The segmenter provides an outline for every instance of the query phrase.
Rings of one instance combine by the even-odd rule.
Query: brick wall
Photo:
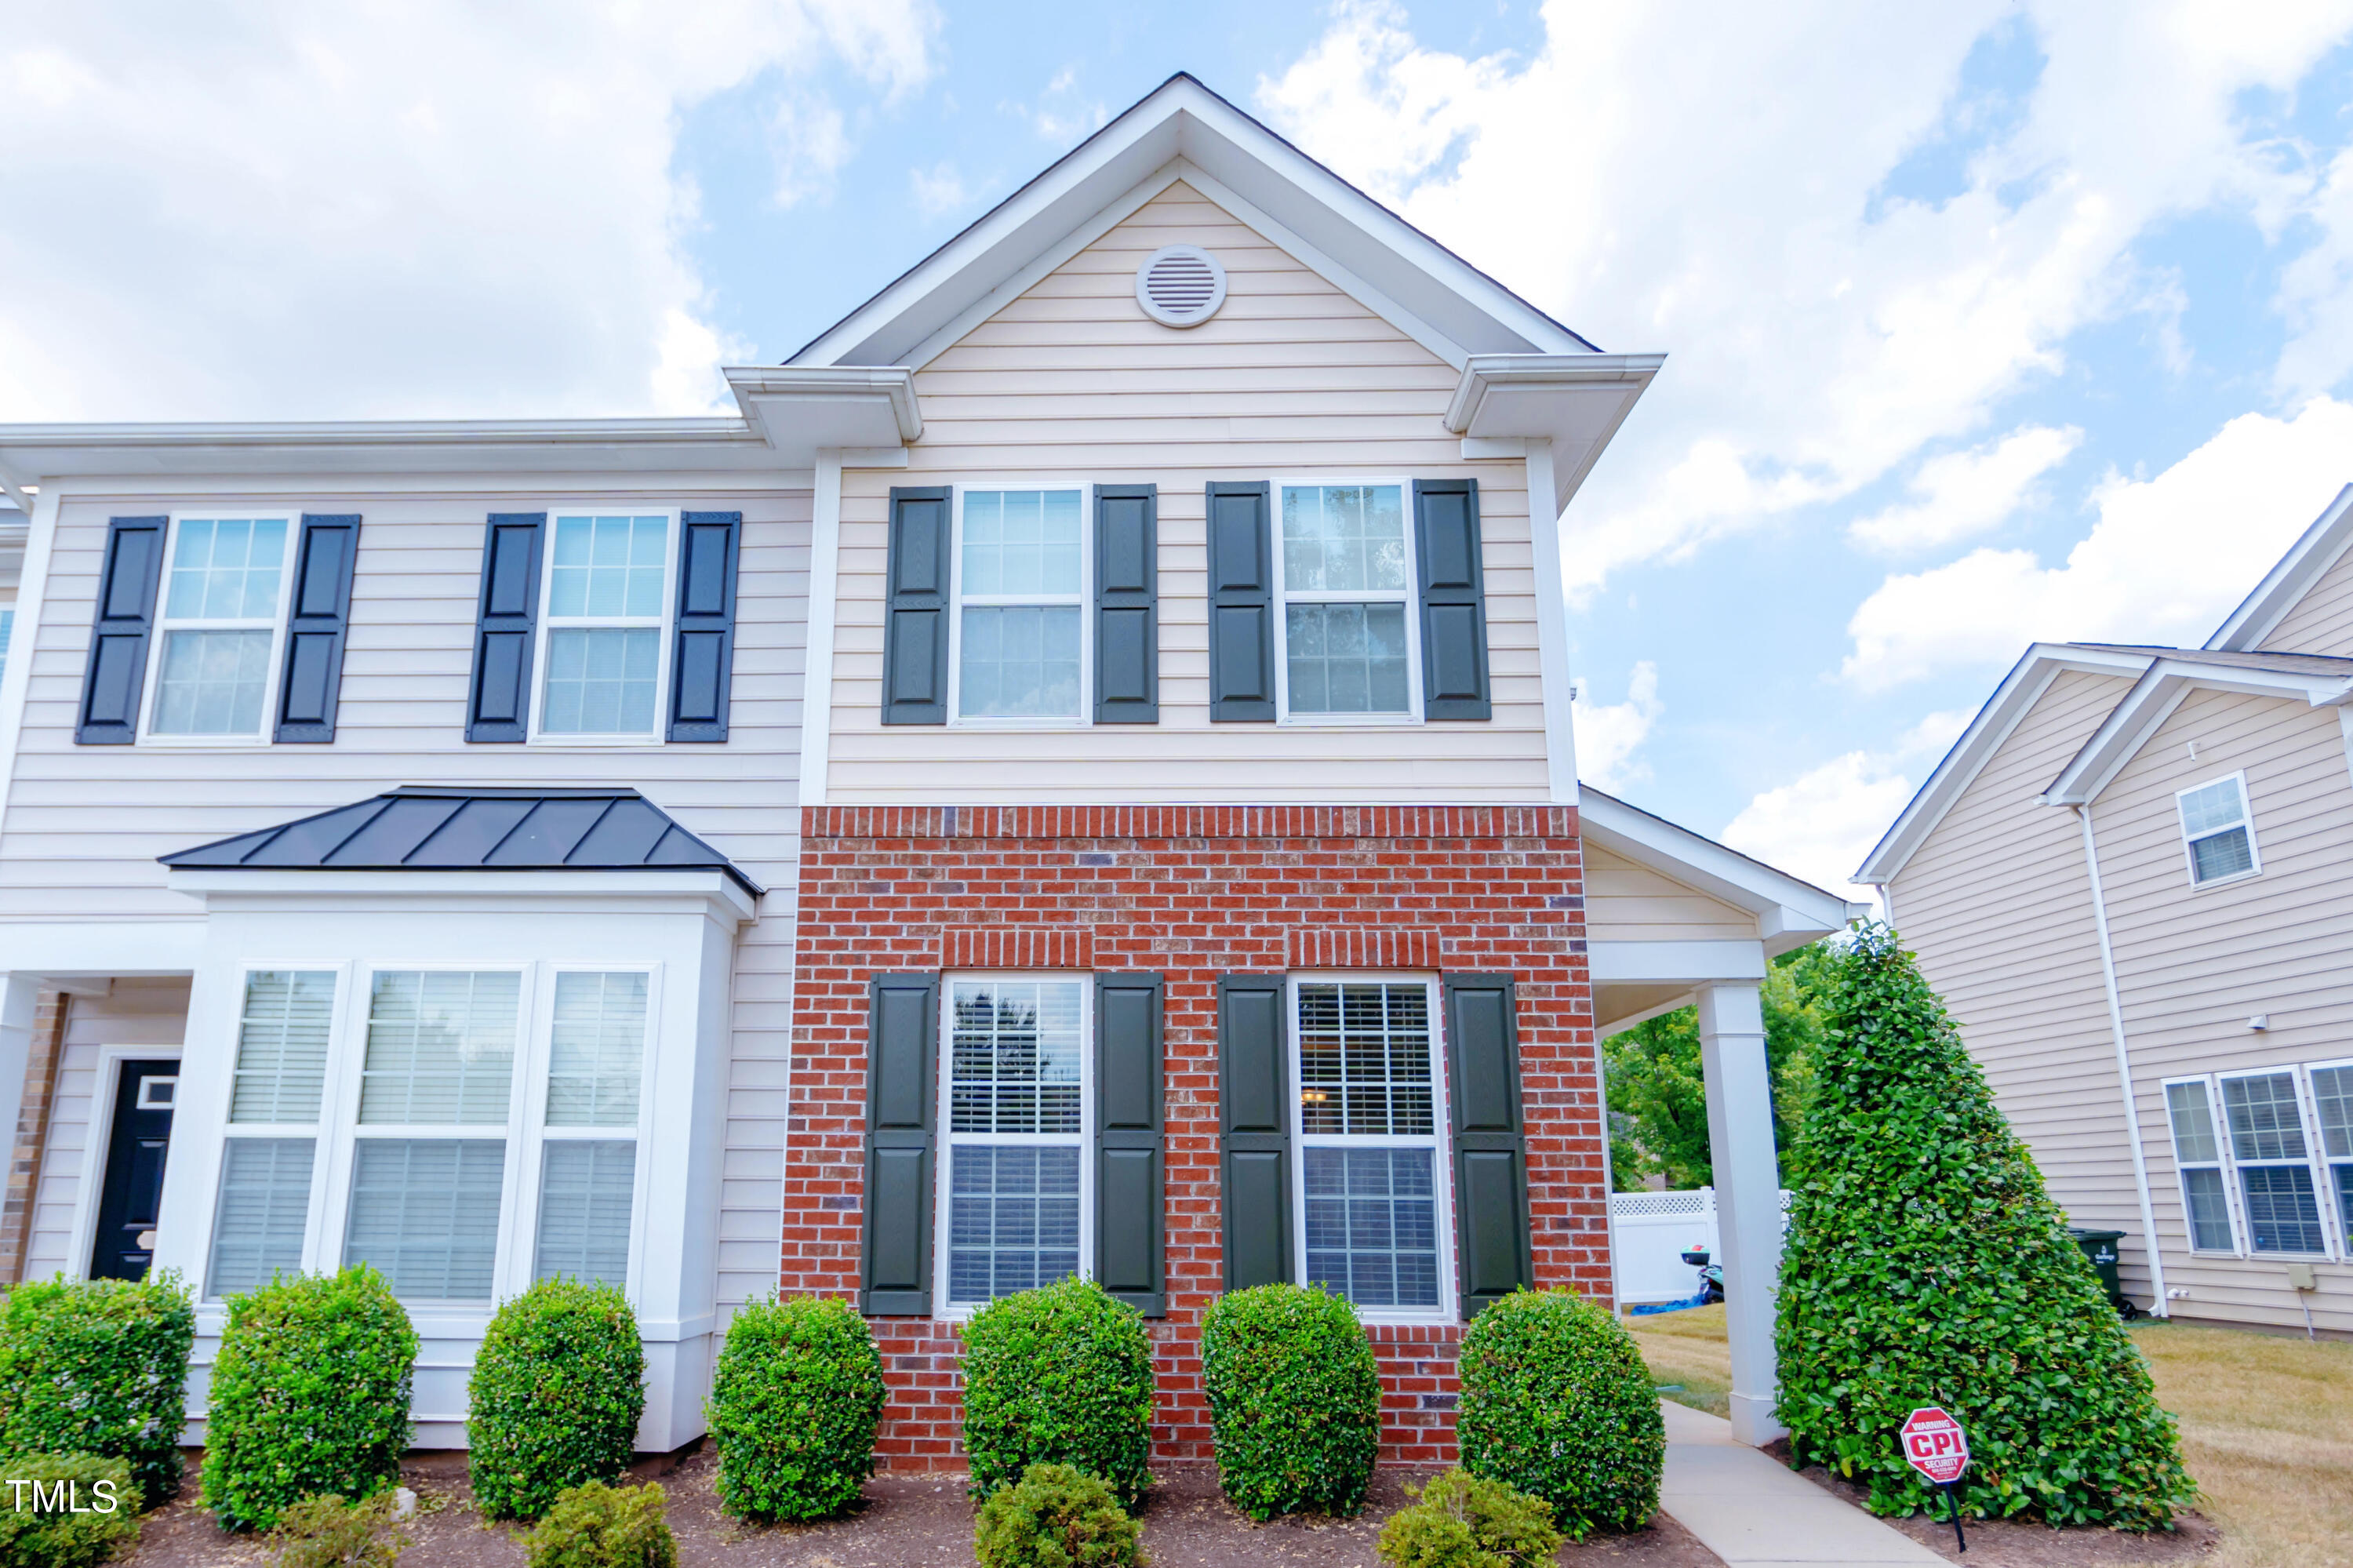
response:
[[[1198,1320],[1220,1283],[1215,978],[1310,967],[1430,968],[1515,976],[1537,1282],[1609,1293],[1607,1199],[1576,814],[1572,808],[815,808],[804,811],[791,1095],[780,1284],[786,1292],[853,1297],[858,1286],[868,982],[872,974],[971,967],[1157,970],[1165,976],[1166,1235],[1170,1316],[1151,1327],[1158,1348],[1160,1409],[1155,1457],[1178,1463],[1211,1457],[1196,1347]],[[892,1392],[877,1452],[886,1469],[959,1467],[958,1343],[953,1325],[883,1318],[873,1320]],[[1457,1328],[1378,1328],[1372,1331],[1385,1383],[1384,1460],[1422,1464],[1451,1460]]]
[[[37,995],[21,1108],[16,1126],[8,1129],[8,1165],[4,1196],[0,1196],[0,1284],[19,1282],[29,1238],[35,1194],[38,1187],[41,1153],[45,1145],[69,998],[61,993],[44,991]]]

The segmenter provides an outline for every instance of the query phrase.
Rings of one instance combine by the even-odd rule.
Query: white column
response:
[[[0,1190],[5,1190],[6,1176],[13,1173],[18,1121],[22,1112],[34,1021],[38,976],[0,972]]]
[[[1708,985],[1698,991],[1697,1009],[1726,1303],[1733,1385],[1729,1411],[1735,1439],[1756,1446],[1767,1443],[1786,1432],[1776,1418],[1778,1386],[1774,1339],[1777,1289],[1783,1229],[1759,984],[1754,980]]]

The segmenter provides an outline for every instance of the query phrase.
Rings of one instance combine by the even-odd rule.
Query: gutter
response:
[[[2129,1061],[2127,1037],[2122,1015],[2110,931],[2097,862],[2096,845],[2088,803],[2072,807],[2081,822],[2092,905],[2124,1111],[2155,1299],[2151,1310],[2153,1317],[2169,1319],[2169,1301],[2164,1282],[2161,1252],[2154,1222],[2152,1199]]]

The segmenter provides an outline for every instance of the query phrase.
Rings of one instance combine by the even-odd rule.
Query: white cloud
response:
[[[1994,443],[1932,458],[1920,465],[1907,487],[1919,499],[1853,522],[1848,535],[1858,545],[1884,552],[1926,549],[1995,529],[2028,499],[2037,479],[2062,461],[2082,442],[2081,429],[2026,426]]]
[[[1790,783],[1760,792],[1727,825],[1720,836],[1724,843],[1825,889],[1852,894],[1848,879],[1915,791],[1914,771],[1925,776],[1974,715],[1962,710],[1931,713],[1905,733],[1892,752],[1851,751],[1807,771]]]
[[[0,43],[0,420],[548,415],[701,411],[719,397],[720,342],[680,239],[696,199],[671,170],[681,113],[718,92],[771,82],[784,92],[816,72],[886,95],[909,90],[934,69],[929,0],[719,0],[695,6],[580,6],[526,0],[489,7],[437,0],[396,6],[198,4],[132,14],[102,5],[15,6]]]
[[[1580,682],[1574,716],[1577,768],[1581,779],[1610,791],[1650,778],[1649,767],[1634,756],[1664,708],[1657,695],[1658,675],[1654,663],[1644,660],[1632,667],[1625,702],[1599,706],[1584,701],[1584,684]]]
[[[1864,690],[1880,690],[1946,670],[2011,662],[2033,641],[2115,641],[2195,645],[2203,641],[2353,475],[2353,404],[2319,397],[2289,420],[2255,413],[2240,416],[2173,466],[2146,482],[2113,476],[2093,493],[2099,521],[2060,565],[2047,567],[2029,550],[1983,548],[1928,572],[1890,577],[1855,612],[1848,627],[1854,643],[1841,673]]]
[[[830,196],[839,171],[849,162],[854,149],[843,114],[828,95],[817,93],[805,96],[791,94],[780,98],[771,111],[769,128],[771,151],[775,167],[774,200],[787,208],[807,199]]]
[[[1056,75],[1035,101],[1005,105],[1027,122],[1040,140],[1061,146],[1071,145],[1109,122],[1109,108],[1101,99],[1088,100],[1078,90],[1076,68],[1065,68]]]
[[[919,209],[929,216],[943,216],[962,209],[971,198],[972,194],[953,161],[944,160],[928,169],[916,168],[910,171],[912,191]]]
[[[1629,563],[1684,557],[1709,539],[1854,493],[1935,448],[1977,438],[2001,400],[2063,369],[2070,334],[2121,310],[2167,311],[2174,285],[2139,270],[2130,248],[2167,218],[2224,203],[2280,224],[2310,196],[2311,181],[2242,132],[2238,102],[2250,89],[2290,89],[2353,23],[2348,4],[2253,7],[2207,0],[2121,9],[1971,0],[1902,12],[1836,0],[1706,9],[1546,4],[1546,44],[1532,59],[1468,58],[1420,48],[1394,7],[1350,0],[1313,50],[1259,90],[1261,105],[1302,144],[1607,348],[1670,350],[1669,365],[1569,515],[1571,588],[1585,594]],[[1955,102],[1971,46],[2003,26],[2028,26],[2047,63],[2010,122]],[[1936,204],[1883,197],[1883,185],[1914,149],[1967,122],[1993,138],[1968,156],[1956,193]]]

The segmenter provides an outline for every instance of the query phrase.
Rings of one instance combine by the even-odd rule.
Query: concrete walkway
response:
[[[1660,1506],[1729,1565],[1837,1564],[1853,1568],[1925,1568],[1946,1560],[1887,1525],[1798,1475],[1762,1452],[1734,1441],[1729,1422],[1668,1401],[1662,1404],[1668,1443]]]

